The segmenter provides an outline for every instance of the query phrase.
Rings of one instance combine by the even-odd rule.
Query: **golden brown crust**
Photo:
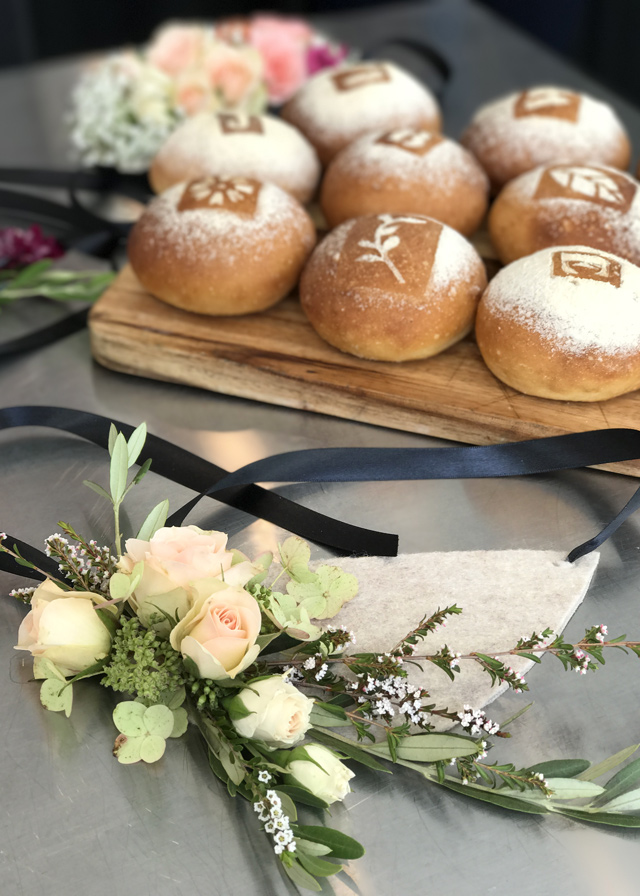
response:
[[[492,191],[495,195],[508,181],[535,167],[554,162],[577,164],[597,163],[623,169],[628,168],[631,154],[630,141],[621,123],[611,107],[586,95],[554,87],[539,87],[510,95],[480,108],[459,141],[473,153],[489,176]],[[546,95],[553,97],[547,107],[542,101]]]
[[[444,350],[467,334],[472,327],[478,299],[487,282],[481,260],[467,241],[450,228],[424,216],[394,216],[385,214],[354,219],[333,230],[316,249],[305,269],[300,284],[301,304],[312,325],[325,340],[345,352],[373,360],[400,361],[428,357]]]
[[[583,245],[613,253],[640,265],[640,186],[630,175],[610,167],[553,165],[538,168],[524,174],[507,184],[497,197],[491,209],[488,221],[491,240],[504,265],[549,246],[560,245]]]
[[[573,246],[569,249],[545,250],[515,262],[498,274],[483,294],[477,312],[475,328],[476,339],[485,363],[497,378],[518,391],[543,398],[572,401],[602,401],[640,388],[640,318],[635,308],[635,294],[640,278],[640,270],[613,255],[602,255],[586,247]],[[603,269],[597,270],[596,263],[603,260]],[[612,325],[606,328],[607,317]]]
[[[286,295],[296,284],[301,270],[315,244],[316,234],[312,221],[304,210],[292,197],[272,184],[257,184],[255,209],[244,198],[232,203],[227,198],[239,191],[238,184],[256,184],[248,179],[227,179],[220,187],[220,179],[210,179],[177,185],[153,200],[131,231],[128,246],[129,260],[142,285],[153,295],[174,306],[199,313],[224,316],[248,314],[268,308]],[[204,185],[199,194],[203,201],[182,210],[178,209],[187,189]],[[207,205],[204,195],[210,186],[212,196],[224,195],[220,205]],[[245,211],[234,211],[233,204],[243,206]]]
[[[409,127],[440,131],[442,123],[441,116],[436,100],[427,88],[406,72],[390,62],[369,61],[322,72],[310,79],[280,110],[281,117],[300,130],[315,148],[322,163],[326,166],[339,151],[362,135],[379,130]]]
[[[473,156],[457,144],[434,132],[412,128],[380,132],[364,136],[342,150],[328,166],[321,188],[320,205],[331,228],[350,218],[387,212],[395,214],[410,213],[424,214],[450,226],[467,236],[475,233],[486,213],[488,202],[488,179]]]

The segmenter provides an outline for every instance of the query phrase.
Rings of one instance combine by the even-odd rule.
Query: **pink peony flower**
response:
[[[264,76],[270,101],[276,103],[283,102],[292,96],[307,79],[307,46],[312,36],[312,30],[305,22],[294,19],[290,20],[274,16],[256,16],[251,22],[249,33],[250,42],[262,55],[264,66]]]
[[[38,225],[32,225],[26,230],[18,228],[8,228],[0,230],[0,267],[11,268],[22,267],[43,259],[49,258],[54,259],[60,257],[64,254],[64,248],[53,238],[44,236],[41,229]]]
[[[234,106],[240,104],[250,93],[256,87],[262,73],[262,67],[259,55],[249,48],[242,50],[220,42],[213,46],[204,61],[204,65],[211,87],[221,92],[226,104]]]
[[[147,58],[149,62],[170,75],[175,75],[196,64],[203,51],[205,34],[203,29],[199,26],[181,25],[172,25],[161,30],[151,44],[147,53]]]

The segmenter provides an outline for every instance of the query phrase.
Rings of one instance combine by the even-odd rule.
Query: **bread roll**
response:
[[[489,229],[492,242],[501,260],[505,264],[549,246],[560,245],[583,245],[617,254],[640,265],[640,185],[631,175],[614,168],[602,166],[553,165],[540,167],[515,178],[504,187],[493,204],[489,218]]]
[[[444,350],[467,334],[472,327],[478,299],[487,282],[482,261],[469,243],[456,231],[426,216],[381,214],[349,220],[331,232],[317,247],[303,273],[300,284],[301,304],[311,323],[322,338],[342,351],[364,358],[387,361],[401,361],[428,357]]]
[[[321,161],[325,165],[344,147],[363,134],[375,131],[407,127],[423,128],[439,131],[441,127],[441,115],[435,98],[428,89],[407,72],[392,63],[384,61],[370,61],[324,70],[308,80],[293,97],[281,109],[282,117],[302,131],[317,151]]]
[[[249,115],[237,113],[201,113],[188,119],[174,131],[155,156],[149,172],[149,182],[156,193],[162,192],[175,184],[210,175],[229,177],[239,176],[274,183],[305,204],[313,195],[320,177],[320,165],[314,149],[298,130],[280,119],[269,115]]]
[[[365,135],[344,148],[333,160],[326,171],[321,190],[321,207],[331,228],[350,218],[377,213],[418,213],[432,217],[468,236],[476,231],[486,212],[488,203],[488,179],[472,155],[456,143],[435,132],[422,129],[404,128]]]
[[[582,246],[545,249],[514,262],[501,270],[492,280],[480,301],[476,323],[477,344],[488,367],[503,382],[524,393],[545,398],[578,401],[601,401],[640,388],[640,268],[616,255]]]
[[[241,315],[265,309],[283,298],[296,284],[301,270],[315,243],[315,229],[307,213],[295,199],[273,184],[262,184],[254,179],[209,177],[172,187],[153,200],[133,227],[128,244],[129,261],[141,284],[154,296],[176,307],[209,315]]]
[[[511,179],[535,167],[553,162],[571,164],[602,164],[626,170],[630,160],[630,143],[624,128],[613,109],[608,105],[585,94],[558,87],[543,86],[531,88],[499,99],[479,109],[460,141],[474,154],[489,176],[494,194]]]

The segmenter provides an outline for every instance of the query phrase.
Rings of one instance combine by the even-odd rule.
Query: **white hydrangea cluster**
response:
[[[81,162],[88,166],[102,166],[117,167],[121,172],[136,173],[146,171],[159,148],[184,116],[173,100],[171,81],[160,71],[132,57],[113,57],[83,75],[73,94],[71,141],[79,153]]]
[[[267,790],[264,799],[253,803],[254,810],[258,815],[259,820],[265,823],[264,830],[272,836],[274,843],[274,852],[279,856],[285,849],[289,852],[295,852],[296,848],[294,836],[291,830],[288,816],[283,812],[281,800],[275,790]]]

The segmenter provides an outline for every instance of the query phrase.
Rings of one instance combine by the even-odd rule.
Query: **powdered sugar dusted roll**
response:
[[[190,118],[177,128],[160,149],[153,161],[149,173],[149,179],[154,192],[161,192],[174,184],[209,175],[228,177],[242,176],[276,184],[302,202],[307,202],[314,194],[320,175],[320,165],[314,149],[298,130],[278,118],[268,115],[249,115],[237,113],[203,113]]]
[[[374,61],[342,66],[321,72],[309,80],[281,110],[282,117],[300,129],[315,147],[323,164],[327,164],[338,151],[365,133],[404,127],[424,128],[439,131],[441,127],[441,116],[436,100],[429,90],[411,75],[390,62]]]
[[[492,241],[503,264],[547,247],[557,245],[583,245],[616,253],[636,264],[640,264],[640,184],[630,175],[617,169],[605,166],[553,165],[536,168],[509,182],[502,190],[493,204],[489,218],[489,228]]]
[[[331,232],[316,249],[303,273],[300,284],[301,304],[310,321],[322,338],[343,351],[364,358],[387,361],[400,361],[428,357],[444,350],[467,334],[472,327],[478,299],[486,284],[484,265],[472,246],[456,231],[426,216],[381,214],[349,220]]]
[[[331,162],[324,177],[321,193],[321,206],[329,225],[333,227],[349,218],[378,213],[418,213],[428,215],[467,235],[473,234],[487,210],[489,185],[485,173],[472,155],[458,144],[433,131],[422,129],[402,128],[365,135],[344,148]]]
[[[312,221],[299,203],[279,187],[247,178],[228,178],[210,177],[174,186],[153,200],[131,230],[128,246],[129,260],[142,285],[154,296],[180,308],[210,315],[241,315],[265,309],[283,298],[296,284],[301,270],[315,243],[316,234]]]
[[[476,320],[476,338],[483,357],[491,371],[503,382],[524,393],[547,398],[581,401],[600,401],[640,388],[640,268],[618,256],[583,246],[544,249],[510,264],[495,276],[481,299]]]
[[[506,182],[535,167],[553,162],[573,164],[601,164],[623,169],[628,167],[630,159],[630,143],[624,128],[613,109],[608,105],[585,94],[558,87],[542,86],[511,94],[482,107],[476,114],[460,140],[477,158],[489,176],[494,192],[498,191]]]

